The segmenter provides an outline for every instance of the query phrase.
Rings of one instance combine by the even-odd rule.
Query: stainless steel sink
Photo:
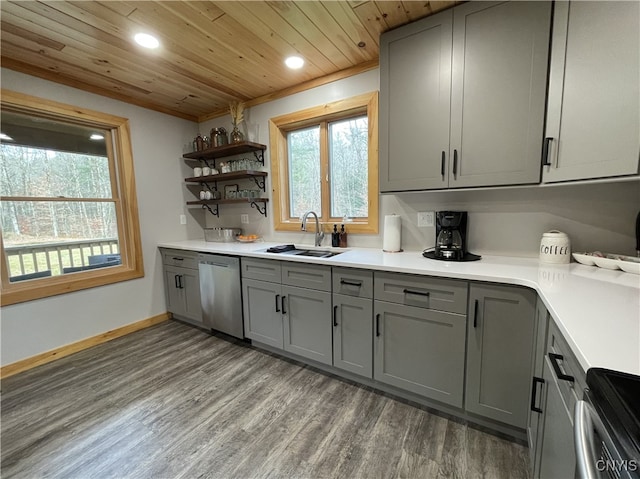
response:
[[[296,254],[299,256],[307,256],[312,257],[327,258],[335,256],[340,254],[343,252],[336,252],[324,250],[301,250]]]
[[[277,254],[290,255],[302,256],[320,258],[329,258],[343,253],[343,251],[320,250],[318,249],[301,249],[291,246],[293,248],[289,249],[280,251],[271,251],[267,250],[267,252],[272,252]]]

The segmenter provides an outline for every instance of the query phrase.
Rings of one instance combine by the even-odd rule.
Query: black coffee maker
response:
[[[423,252],[423,256],[428,258],[447,261],[472,261],[479,260],[481,256],[467,252],[467,212],[461,211],[441,211],[436,213],[436,242],[434,251]]]

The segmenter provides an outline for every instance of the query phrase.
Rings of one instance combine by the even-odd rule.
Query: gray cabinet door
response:
[[[333,294],[333,366],[370,378],[373,376],[373,303],[372,299]]]
[[[165,289],[167,304],[167,310],[180,319],[186,320],[200,326],[204,325],[203,320],[200,297],[199,273],[197,269],[192,269],[170,266],[164,266],[165,285]]]
[[[184,312],[184,295],[182,291],[179,287],[179,271],[177,267],[165,266],[164,269],[165,289],[166,305],[168,311],[175,315],[182,315]]]
[[[200,284],[199,277],[199,270],[180,268],[181,272],[180,285],[183,291],[184,297],[184,317],[199,325],[204,325],[201,302]]]
[[[332,364],[332,346],[331,293],[323,291],[312,290],[290,286],[282,286],[284,321],[284,349],[295,354],[326,364]]]
[[[546,399],[544,407],[544,431],[542,437],[542,447],[539,478],[544,479],[574,478],[576,463],[574,444],[572,416],[562,398],[557,382],[547,358],[544,363],[544,378],[548,386]]]
[[[464,375],[464,357],[466,316],[457,314],[377,301],[374,301],[374,379],[456,407],[462,407]]]
[[[497,285],[482,285],[472,284],[470,288],[468,323],[467,375],[465,407],[467,411],[500,421],[524,429],[527,425],[527,414],[531,381],[531,368],[535,311],[535,293],[529,289]]]
[[[551,139],[548,161],[550,165],[543,168],[543,181],[548,182],[638,174],[639,169],[640,127],[640,81],[640,22],[640,3],[615,1],[574,2],[555,2],[554,23],[550,70],[546,137]]]
[[[543,133],[551,9],[552,2],[469,2],[454,8],[452,97],[451,106],[451,157],[449,176],[449,187],[460,187],[536,183],[540,182],[540,163]]]
[[[447,169],[442,170],[443,155],[449,155],[449,117],[450,107],[452,14],[450,10],[386,33],[381,36],[380,49],[380,191],[386,192],[442,188],[447,186]]]
[[[539,410],[542,410],[541,404],[546,392],[546,384],[543,377],[544,360],[546,348],[547,329],[549,318],[549,314],[542,300],[538,298],[536,304],[536,314],[534,328],[535,341],[534,342],[534,352],[532,368],[531,405]],[[540,444],[543,422],[543,416],[541,412],[537,411],[530,407],[528,411],[528,422],[527,431],[530,455],[530,460],[534,473],[534,477],[537,477],[541,449]]]
[[[243,307],[245,336],[253,340],[278,348],[283,348],[283,316],[281,310],[281,286],[277,284],[250,279],[243,279]]]

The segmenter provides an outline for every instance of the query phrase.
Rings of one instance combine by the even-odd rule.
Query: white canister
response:
[[[570,263],[571,253],[570,241],[568,235],[557,230],[552,230],[543,234],[540,246],[539,258],[541,262],[556,264],[566,264]]]

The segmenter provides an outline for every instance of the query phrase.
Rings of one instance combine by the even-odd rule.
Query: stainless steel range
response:
[[[640,479],[640,377],[633,375],[600,368],[592,368],[587,371],[587,383],[588,387],[585,391],[584,400],[578,402],[575,411],[574,428],[577,466],[576,477],[582,479]]]

